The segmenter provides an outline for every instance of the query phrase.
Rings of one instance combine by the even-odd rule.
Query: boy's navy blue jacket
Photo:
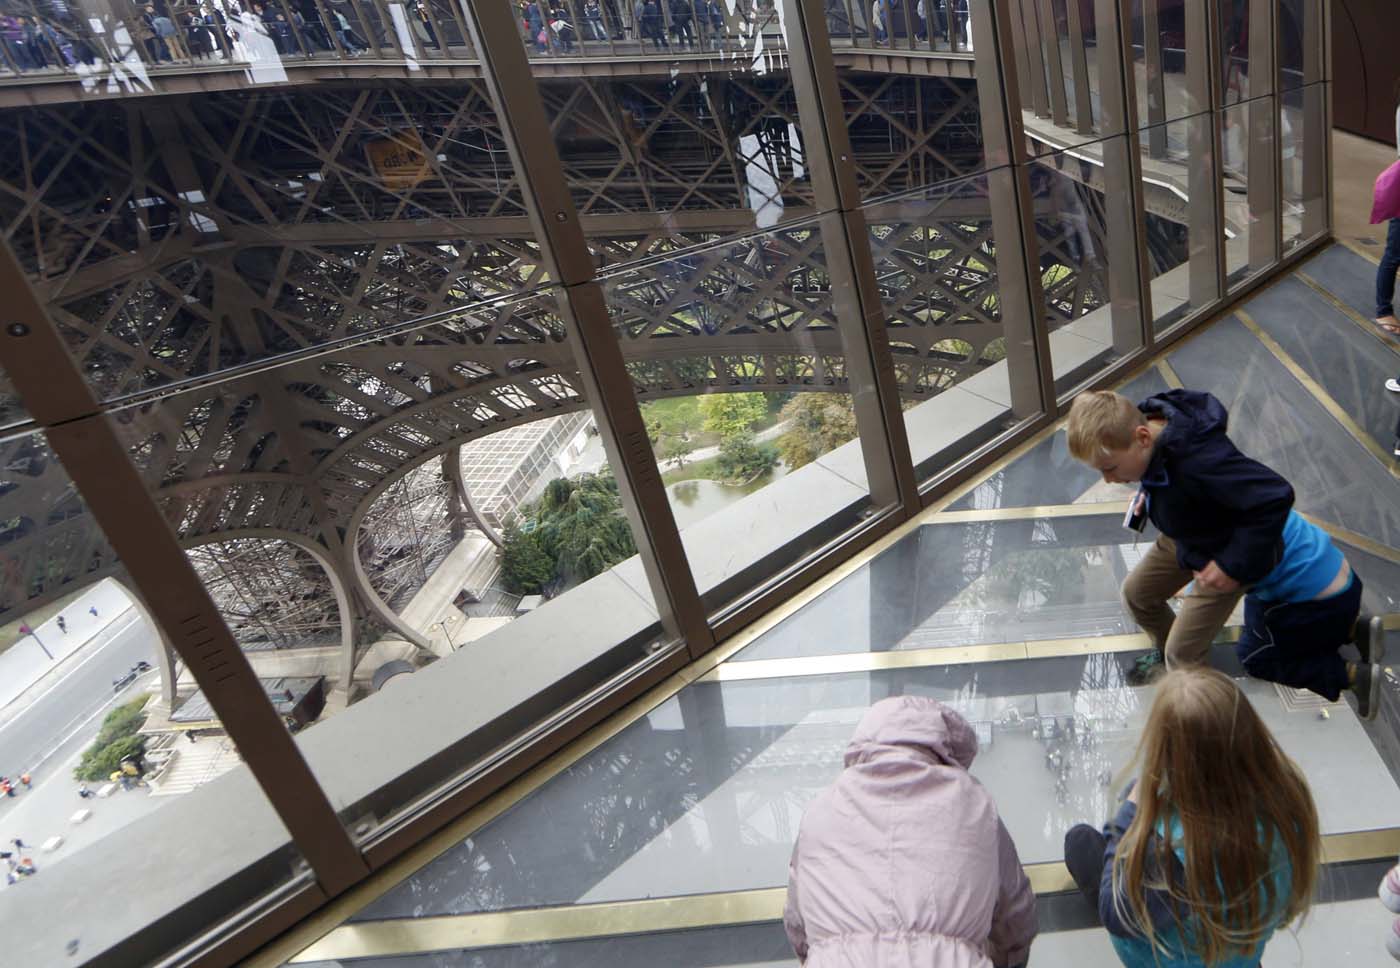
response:
[[[1149,397],[1137,406],[1147,417],[1162,416],[1168,421],[1156,439],[1154,450],[1141,482],[1147,497],[1149,518],[1158,530],[1175,541],[1179,566],[1197,572],[1213,560],[1230,577],[1247,586],[1265,577],[1282,560],[1282,532],[1295,498],[1289,482],[1262,464],[1243,455],[1226,435],[1228,416],[1222,404],[1209,393],[1178,389]]]

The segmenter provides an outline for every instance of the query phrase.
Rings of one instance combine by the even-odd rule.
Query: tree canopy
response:
[[[503,533],[502,581],[510,591],[520,594],[539,594],[556,582],[572,583],[588,580],[637,552],[630,528],[623,512],[616,481],[607,472],[554,479],[547,484],[540,498],[522,508],[520,520]]]
[[[790,470],[806,465],[826,453],[857,437],[857,426],[852,400],[847,394],[805,393],[797,395],[784,406],[780,415],[781,420],[787,422],[789,429],[778,439],[778,448],[784,462]]]

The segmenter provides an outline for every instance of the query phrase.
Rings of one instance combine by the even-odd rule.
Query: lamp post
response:
[[[450,651],[455,652],[457,648],[453,640],[447,624],[452,619],[444,619],[433,624],[441,628],[449,645]]]
[[[33,637],[45,654],[48,659],[52,661],[54,657],[47,648],[39,637],[36,631],[26,624],[21,624],[19,628],[20,635],[29,635]]]

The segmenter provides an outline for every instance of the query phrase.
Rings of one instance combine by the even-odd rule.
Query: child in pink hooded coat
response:
[[[805,812],[790,864],[785,926],[797,956],[807,968],[1005,968],[1024,964],[1037,929],[1035,900],[1012,841],[988,792],[967,771],[978,749],[974,730],[957,712],[930,698],[909,696],[881,700],[866,713],[848,747],[843,774]]]

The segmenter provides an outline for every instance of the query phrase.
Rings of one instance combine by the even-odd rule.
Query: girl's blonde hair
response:
[[[1120,918],[1142,933],[1155,950],[1162,948],[1149,916],[1145,892],[1148,887],[1169,891],[1181,919],[1180,939],[1196,950],[1184,952],[1212,966],[1253,951],[1274,928],[1305,913],[1314,888],[1321,846],[1316,808],[1301,770],[1282,750],[1234,681],[1215,669],[1191,667],[1166,673],[1162,678],[1132,765],[1138,769],[1137,813],[1122,839],[1114,861],[1115,904]],[[1279,899],[1273,855],[1278,842],[1285,848],[1292,874],[1287,899]],[[1177,847],[1185,848],[1184,883],[1174,883],[1172,856]],[[1173,820],[1180,824],[1181,841],[1175,842]]]

